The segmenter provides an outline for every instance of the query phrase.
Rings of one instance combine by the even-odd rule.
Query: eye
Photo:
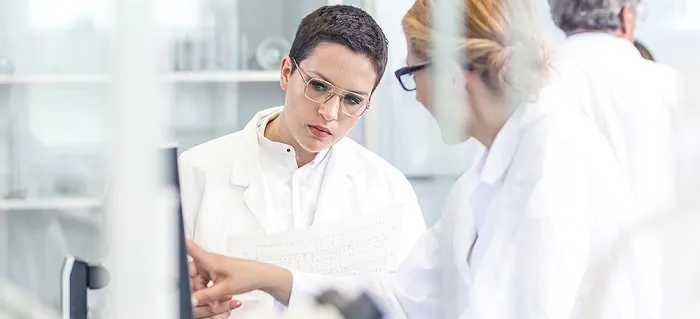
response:
[[[352,94],[346,94],[344,97],[344,101],[347,105],[356,106],[361,105],[364,99],[356,95]]]
[[[329,91],[329,86],[326,84],[320,81],[316,80],[311,80],[309,83],[312,89],[318,92],[325,92]]]

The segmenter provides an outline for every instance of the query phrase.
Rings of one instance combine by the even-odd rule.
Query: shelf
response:
[[[15,211],[70,210],[89,210],[102,208],[103,204],[102,200],[94,198],[80,197],[58,197],[54,198],[19,199],[0,199],[0,212]]]
[[[204,72],[174,72],[163,74],[163,80],[168,82],[179,83],[225,83],[248,82],[275,82],[279,80],[280,74],[278,70],[270,71],[265,71],[252,70],[248,71]],[[113,74],[35,74],[33,75],[0,75],[0,84],[59,84],[82,83],[98,83],[107,82],[112,78]]]

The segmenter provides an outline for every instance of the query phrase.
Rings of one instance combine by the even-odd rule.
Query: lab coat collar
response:
[[[257,138],[257,124],[264,117],[279,111],[282,108],[274,108],[258,112],[245,127],[241,133],[242,137],[240,145],[233,145],[230,147],[237,147],[237,151],[246,153],[246,156],[237,156],[235,161],[231,165],[231,169],[230,182],[232,186],[245,187],[243,195],[243,199],[246,205],[262,227],[267,232],[271,232],[275,230],[275,223],[269,219],[268,210],[269,200],[265,188],[264,178],[262,174],[261,157],[259,145]]]
[[[232,165],[230,183],[235,186],[246,187],[243,197],[246,204],[266,231],[271,231],[271,223],[267,220],[268,196],[265,190],[264,177],[262,173],[260,147],[257,137],[258,123],[265,117],[281,111],[282,107],[276,107],[258,112],[242,131],[243,139],[240,151],[246,152],[247,156],[238,157]],[[336,218],[343,198],[347,198],[347,193],[352,187],[353,178],[362,172],[362,160],[357,152],[355,143],[347,138],[343,138],[328,151],[328,164],[324,178],[313,224],[322,223]]]
[[[257,128],[258,124],[262,119],[275,113],[279,113],[283,107],[277,107],[264,110],[259,112],[250,120],[241,133],[243,135],[241,151],[247,152],[248,156],[237,157],[236,161],[232,165],[232,169],[230,179],[230,184],[237,186],[242,186],[246,187],[251,186],[252,178],[256,176],[261,176],[261,166],[260,149],[257,138]]]
[[[231,184],[239,186],[249,186],[251,182],[251,177],[257,176],[261,173],[260,160],[260,148],[257,139],[257,127],[261,120],[266,117],[281,111],[281,106],[261,111],[255,115],[251,121],[247,124],[242,133],[245,135],[243,149],[255,151],[233,163],[230,181]],[[324,156],[321,157],[317,156],[322,161],[326,156],[330,156],[328,165],[332,166],[332,170],[336,170],[345,175],[352,176],[362,172],[361,165],[362,161],[352,144],[356,142],[354,142],[345,137],[339,141],[329,149],[324,151]]]
[[[642,59],[641,55],[632,42],[626,39],[604,32],[584,32],[569,36],[565,42],[561,45],[565,48],[569,48],[582,54],[588,55],[593,54],[593,55],[605,57],[609,59],[614,57],[631,58],[638,58]]]
[[[260,119],[257,124],[257,137],[262,153],[276,159],[284,160],[287,163],[290,156],[295,156],[295,153],[288,152],[288,150],[293,148],[291,146],[283,143],[273,141],[264,136],[264,134],[267,124],[278,117],[281,112],[281,108],[280,110],[268,114]],[[329,149],[324,149],[317,153],[313,160],[306,165],[316,167],[323,162],[327,155],[328,155]],[[293,169],[297,168],[296,159],[292,160],[295,163]]]
[[[479,172],[481,181],[489,184],[493,184],[500,180],[505,174],[512,161],[522,137],[521,126],[522,115],[526,106],[523,106],[516,109],[498,133],[490,149],[485,152],[481,160]]]

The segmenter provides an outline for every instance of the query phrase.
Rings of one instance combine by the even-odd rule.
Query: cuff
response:
[[[312,302],[316,295],[322,292],[324,288],[328,287],[329,284],[319,277],[321,276],[296,271],[292,271],[292,286],[288,308],[294,309],[305,306]]]

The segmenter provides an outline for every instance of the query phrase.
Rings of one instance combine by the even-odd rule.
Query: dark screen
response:
[[[189,282],[187,259],[185,243],[184,222],[182,212],[182,206],[178,203],[178,227],[176,231],[178,232],[178,279],[180,319],[193,319],[193,310],[191,304],[191,296]],[[165,174],[163,175],[165,179],[165,185],[176,188],[179,195],[179,174],[177,158],[177,147],[165,148],[163,151]]]

